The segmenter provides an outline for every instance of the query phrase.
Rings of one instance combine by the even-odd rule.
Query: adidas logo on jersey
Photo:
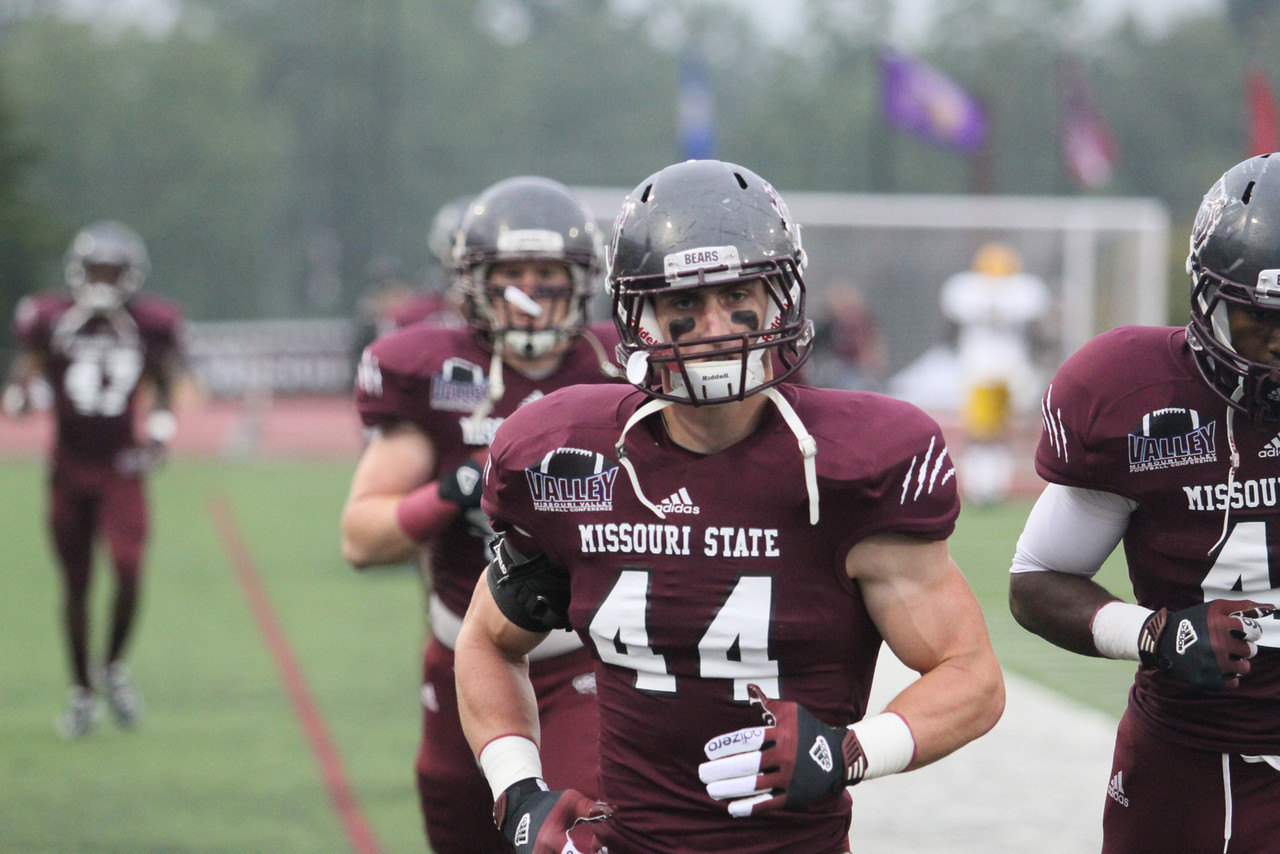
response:
[[[1108,790],[1108,796],[1124,807],[1129,807],[1129,800],[1125,794],[1123,789],[1122,778],[1122,772],[1117,772],[1109,783]]]
[[[658,507],[666,513],[689,514],[700,514],[700,507],[694,504],[686,488],[682,488],[659,503]]]
[[[1258,458],[1271,458],[1280,457],[1280,434],[1271,439],[1269,443],[1258,452]]]

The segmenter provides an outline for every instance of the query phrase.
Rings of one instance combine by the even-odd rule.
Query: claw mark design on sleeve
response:
[[[938,436],[933,436],[930,441],[929,446],[922,458],[918,455],[914,456],[903,479],[900,497],[900,504],[905,504],[908,499],[916,500],[925,492],[932,493],[935,487],[947,483],[954,475],[954,466],[949,464],[949,451],[945,444],[938,450]],[[916,489],[908,496],[913,484]],[[939,473],[943,475],[939,481]],[[942,473],[945,465],[946,471]]]
[[[1052,388],[1050,384],[1042,400],[1041,413],[1048,440],[1060,458],[1065,462],[1069,461],[1065,426],[1062,421],[1062,414],[1060,409],[1054,410],[1052,404]]]

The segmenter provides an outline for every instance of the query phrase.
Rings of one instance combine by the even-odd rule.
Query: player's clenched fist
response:
[[[1214,600],[1173,612],[1163,609],[1154,612],[1144,625],[1139,638],[1139,648],[1143,664],[1164,670],[1176,679],[1206,690],[1216,691],[1238,687],[1240,678],[1250,672],[1250,660],[1257,652],[1257,642],[1263,635],[1258,620],[1271,614],[1275,607],[1246,600]]]
[[[578,849],[569,834],[580,821],[602,821],[612,816],[612,808],[606,804],[594,801],[574,790],[550,791],[542,780],[530,777],[514,783],[501,793],[494,805],[494,819],[499,829],[518,854],[593,854],[601,849],[593,842],[585,852]]]
[[[795,703],[767,698],[757,685],[747,686],[751,702],[761,710],[765,725],[728,732],[707,742],[703,749],[708,760],[699,766],[699,775],[712,799],[729,800],[728,811],[737,818],[816,802],[864,779],[903,770],[912,759],[914,743],[904,721],[896,715],[880,715],[849,728],[832,727],[815,718],[807,709]],[[872,769],[858,727],[874,739],[879,760]]]

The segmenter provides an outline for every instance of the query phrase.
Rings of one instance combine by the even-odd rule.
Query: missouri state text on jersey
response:
[[[1181,328],[1124,327],[1102,334],[1069,358],[1057,372],[1043,401],[1045,428],[1036,456],[1037,471],[1049,482],[1121,495],[1135,503],[1124,537],[1124,551],[1136,601],[1146,607],[1184,608],[1207,600],[1248,598],[1280,604],[1280,575],[1272,567],[1280,566],[1280,474],[1274,454],[1280,446],[1280,425],[1228,414],[1227,406],[1201,379]],[[1232,691],[1187,701],[1187,688],[1158,670],[1144,669],[1137,674],[1133,704],[1140,715],[1189,746],[1217,752],[1272,754],[1280,752],[1273,721],[1280,683],[1280,622],[1273,618],[1260,620],[1264,632],[1248,678]]]
[[[705,456],[674,445],[659,414],[645,418],[626,434],[625,458],[635,472],[634,484],[615,447],[627,422],[648,397],[628,385],[563,388],[515,412],[499,427],[491,452],[483,505],[499,529],[518,528],[570,576],[569,620],[594,656],[601,725],[602,797],[644,804],[627,822],[660,838],[681,832],[681,816],[704,813],[723,832],[724,806],[711,800],[696,773],[706,741],[727,730],[760,725],[759,713],[747,701],[746,685],[754,681],[770,695],[800,702],[826,720],[853,722],[864,715],[881,638],[843,561],[852,545],[874,534],[895,532],[937,541],[951,535],[959,509],[954,472],[944,439],[933,420],[907,403],[879,396],[783,384],[778,387],[815,439],[819,522],[811,524],[804,460],[795,436],[775,407],[765,407],[759,429],[727,449]],[[834,798],[830,803],[768,819],[736,819],[717,850],[749,850],[750,840],[788,824],[797,839],[844,838],[848,808]],[[643,718],[645,726],[611,731],[621,721]]]

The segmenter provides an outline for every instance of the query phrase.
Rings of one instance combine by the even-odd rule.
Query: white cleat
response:
[[[120,726],[127,729],[135,726],[144,709],[144,703],[127,667],[122,662],[116,662],[106,669],[103,680],[103,689],[112,712]]]
[[[91,731],[101,716],[101,709],[94,691],[83,687],[77,686],[70,689],[66,706],[56,721],[57,730],[62,737],[69,740],[81,738]]]

